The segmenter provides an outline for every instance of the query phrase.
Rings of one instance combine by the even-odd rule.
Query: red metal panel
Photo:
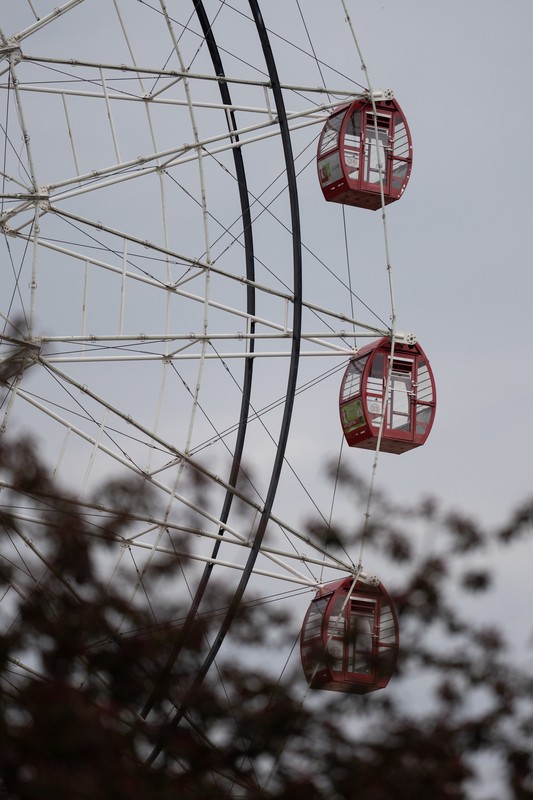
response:
[[[412,146],[409,128],[399,104],[394,100],[375,103],[378,125],[378,139],[380,143],[376,145],[374,117],[374,109],[369,99],[359,99],[335,110],[325,125],[319,140],[317,159],[318,176],[324,197],[327,201],[376,210],[381,207],[381,191],[377,166],[377,154],[379,149],[382,163],[382,174],[385,206],[401,197],[410,177],[412,161]],[[332,132],[333,127],[339,128],[339,134],[336,138]],[[339,127],[340,116],[342,121]]]
[[[301,657],[305,675],[312,688],[351,693],[361,694],[383,688],[387,685],[394,671],[399,645],[399,638],[397,617],[390,597],[382,583],[372,587],[359,581],[353,586],[353,576],[328,584],[319,589],[306,615],[301,634]]]
[[[395,367],[380,447],[380,451],[398,454],[422,445],[429,435],[434,421],[436,406],[436,394],[434,380],[430,365],[419,343],[411,345],[396,342],[394,350]],[[339,400],[339,408],[342,428],[348,445],[362,449],[376,450],[378,440],[380,415],[383,411],[386,377],[390,361],[391,345],[389,339],[385,337],[360,349],[348,366],[341,384]],[[345,388],[355,365],[366,359],[358,392],[348,397]],[[385,371],[382,378],[373,377],[373,366],[378,358],[383,359]],[[401,372],[402,366],[405,371],[405,388],[402,392]],[[404,394],[402,410],[395,403]],[[396,427],[390,425],[391,416]],[[405,422],[401,425],[403,415]]]

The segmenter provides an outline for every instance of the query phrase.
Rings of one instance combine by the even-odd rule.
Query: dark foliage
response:
[[[469,604],[490,593],[493,577],[489,554],[496,543],[522,541],[531,522],[530,503],[524,506],[501,531],[491,535],[462,515],[442,512],[432,500],[410,509],[398,509],[383,500],[371,524],[370,543],[377,555],[395,565],[392,589],[400,619],[402,642],[398,674],[386,691],[359,697],[316,692],[302,705],[303,679],[299,672],[279,682],[264,668],[223,657],[201,686],[190,691],[214,620],[227,601],[223,589],[211,593],[209,612],[200,614],[186,639],[181,641],[185,612],[171,592],[163,594],[157,614],[149,601],[148,576],[134,602],[126,579],[105,580],[101,568],[110,545],[124,544],[137,513],[150,509],[153,500],[146,486],[110,484],[93,501],[106,511],[97,526],[74,499],[60,492],[29,443],[0,440],[1,536],[21,554],[17,568],[2,549],[0,579],[4,613],[0,643],[0,796],[13,800],[216,798],[234,797],[281,800],[389,799],[532,798],[531,760],[533,755],[532,670],[524,669],[500,630],[469,613]],[[294,639],[293,622],[275,605],[247,603],[231,628],[230,652],[273,650]],[[180,558],[154,563],[152,581],[180,582]],[[328,531],[315,524],[313,534],[338,546],[354,546],[362,532]],[[438,544],[420,558],[412,541],[428,525],[439,531]],[[174,725],[174,711],[187,695],[187,714]],[[365,487],[345,472],[341,480],[363,492]],[[482,778],[487,768],[499,777],[497,787]],[[180,653],[174,668],[169,669],[169,655]]]

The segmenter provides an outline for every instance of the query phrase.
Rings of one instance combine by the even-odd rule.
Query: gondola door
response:
[[[380,193],[380,172],[378,164],[381,163],[384,196],[388,195],[390,191],[393,134],[392,127],[393,115],[378,111],[377,116],[370,110],[365,110],[362,115],[363,160],[363,173],[361,177],[361,190]]]
[[[344,681],[355,681],[359,684],[374,683],[376,678],[377,648],[379,637],[379,617],[376,611],[378,601],[374,598],[365,598],[351,597],[349,604],[348,632],[346,637],[345,670]]]
[[[390,379],[390,390],[384,429],[384,436],[393,435],[407,441],[413,441],[415,430],[415,411],[414,378],[415,362],[413,358],[394,356]],[[384,375],[385,382],[388,376]]]

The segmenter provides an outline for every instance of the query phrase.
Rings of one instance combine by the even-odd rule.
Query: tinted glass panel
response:
[[[394,130],[393,153],[394,157],[407,158],[409,157],[409,142],[406,127],[401,117],[396,116]]]
[[[395,162],[393,167],[392,174],[392,187],[397,190],[401,189],[406,177],[408,168],[408,164],[404,162]]]
[[[358,178],[361,141],[361,111],[356,111],[351,115],[346,128],[344,138],[344,156],[345,164],[348,169],[349,177],[355,180]]]
[[[386,183],[386,158],[389,141],[389,135],[390,117],[378,115],[377,122],[377,139],[376,136],[376,127],[374,121],[374,115],[367,113],[365,139],[365,167],[364,180],[369,183],[374,184],[379,184],[380,180],[380,172],[378,164],[381,164],[381,176],[384,183]]]
[[[396,632],[393,614],[390,606],[387,605],[382,607],[380,615],[380,631],[379,638],[381,643],[395,643]]]
[[[390,429],[409,431],[411,426],[412,371],[413,369],[413,361],[394,359],[391,380],[391,386],[389,403],[388,408],[388,425]]]
[[[345,612],[343,608],[345,596],[340,595],[336,600],[328,621],[328,626],[327,633],[328,639],[327,643],[328,663],[330,668],[335,671],[343,671],[344,652],[346,635],[346,623]]]
[[[384,390],[384,367],[385,361],[383,353],[377,353],[374,357],[368,379],[366,384],[367,404],[367,410],[372,418],[372,424],[377,427],[380,425],[381,419]]]
[[[426,431],[431,418],[432,411],[432,407],[425,405],[417,405],[416,416],[416,433],[420,434],[424,434]]]
[[[418,365],[417,388],[417,400],[424,402],[433,402],[433,388],[427,364],[424,361],[420,360]]]
[[[344,382],[342,389],[341,400],[346,400],[361,393],[361,377],[369,356],[366,356],[362,358],[351,362],[346,372]]]
[[[329,119],[325,126],[320,145],[319,153],[322,154],[335,147],[338,146],[338,136],[343,118],[343,114],[337,114],[337,115]]]
[[[305,642],[310,639],[320,635],[322,623],[323,615],[327,606],[327,603],[331,595],[317,599],[312,602],[306,623],[304,632],[303,641]]]

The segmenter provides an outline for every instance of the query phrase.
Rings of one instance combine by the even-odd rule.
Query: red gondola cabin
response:
[[[326,123],[319,140],[317,163],[320,184],[325,200],[375,210],[381,208],[380,172],[378,162],[382,165],[381,170],[385,205],[398,200],[403,193],[410,176],[412,161],[412,145],[408,125],[398,103],[393,99],[376,102],[376,115],[369,98],[362,98],[336,109]]]
[[[304,673],[311,689],[324,689],[355,694],[363,694],[383,688],[387,685],[395,669],[399,646],[399,638],[397,616],[390,597],[378,578],[366,578],[364,583],[360,576],[353,588],[354,577],[350,577],[326,584],[319,589],[307,612],[301,634],[301,656]]]
[[[420,345],[395,342],[389,397],[386,406],[385,418],[380,446],[380,451],[399,454],[421,445],[426,441],[433,424],[436,407],[436,393],[433,375],[429,363]],[[391,353],[391,341],[385,337],[360,349],[348,365],[341,385],[339,401],[341,423],[348,446],[375,450],[382,418]]]

